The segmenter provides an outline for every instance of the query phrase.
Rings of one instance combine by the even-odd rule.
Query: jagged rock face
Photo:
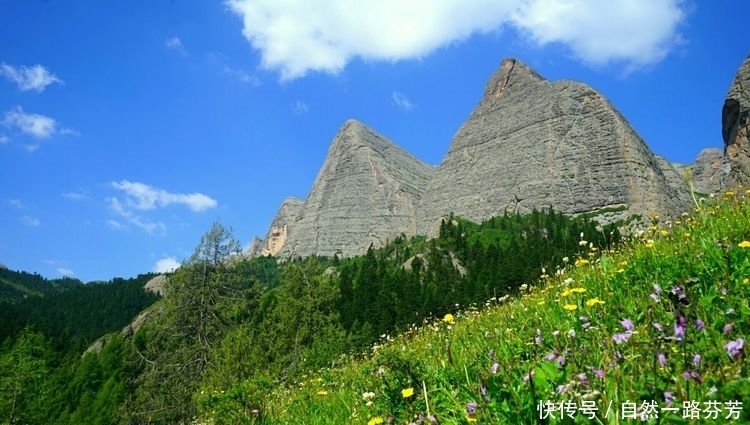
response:
[[[694,189],[698,194],[709,194],[719,192],[724,186],[727,173],[726,164],[723,151],[717,148],[704,148],[698,155],[694,163],[689,167]]]
[[[250,256],[277,255],[285,244],[289,234],[289,229],[295,227],[294,224],[302,211],[305,201],[299,198],[289,197],[282,204],[272,222],[265,239],[261,240],[256,238],[253,243],[250,249]]]
[[[728,186],[733,186],[739,184],[747,184],[750,179],[750,53],[742,64],[731,85],[722,110],[722,134],[725,146],[725,153],[730,166],[727,182]]]
[[[351,256],[364,253],[372,243],[376,248],[402,233],[413,235],[416,231],[416,208],[420,197],[433,173],[433,168],[418,160],[382,136],[357,121],[349,120],[341,128],[330,147],[326,160],[314,183],[309,196],[304,202],[285,203],[273,221],[266,244],[268,252],[280,256],[334,255]]]
[[[166,296],[166,288],[168,280],[165,274],[160,274],[149,280],[144,286],[144,290],[152,292],[161,296]]]
[[[608,210],[609,219],[624,218],[633,213],[645,214],[652,211],[680,213],[689,206],[689,195],[686,187],[673,187],[665,174],[663,166],[627,122],[602,95],[586,85],[570,81],[549,82],[517,60],[507,58],[490,80],[480,103],[454,137],[450,149],[422,197],[418,217],[421,233],[434,233],[435,223],[451,212],[473,220],[480,220],[509,211],[527,212],[535,208],[551,207],[568,214]]]

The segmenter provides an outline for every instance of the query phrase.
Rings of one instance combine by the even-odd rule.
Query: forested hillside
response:
[[[507,215],[476,224],[454,216],[444,222],[436,239],[398,237],[380,249],[369,249],[366,255],[350,258],[311,257],[278,263],[274,257],[247,259],[238,256],[239,246],[229,231],[218,223],[204,235],[195,252],[168,280],[168,295],[154,306],[150,320],[130,339],[116,333],[100,352],[82,356],[83,344],[108,331],[118,331],[126,315],[129,319],[154,300],[139,290],[151,276],[84,286],[57,296],[21,303],[3,319],[13,324],[3,346],[0,387],[14,395],[0,404],[2,419],[11,423],[121,423],[125,424],[186,422],[200,413],[200,394],[231,390],[241,383],[243,398],[249,392],[260,397],[269,389],[296,381],[311,370],[338,364],[342,359],[366,353],[383,335],[406,331],[432,317],[516,294],[520,286],[564,265],[584,249],[608,249],[621,238],[614,225],[602,228],[584,218],[572,219],[550,210],[523,215]]]

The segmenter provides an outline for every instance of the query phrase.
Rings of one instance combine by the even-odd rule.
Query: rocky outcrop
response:
[[[285,199],[274,218],[266,235],[265,239],[255,241],[251,247],[250,252],[251,256],[277,255],[285,244],[288,238],[290,227],[295,228],[294,224],[302,211],[306,201],[298,198],[290,197]]]
[[[750,179],[750,53],[744,60],[731,85],[722,110],[722,134],[725,147],[725,154],[729,164],[729,171],[727,179],[727,186],[733,186],[739,184],[747,184]]]
[[[265,239],[261,253],[270,253],[286,259],[291,256],[305,256],[313,254],[331,256],[335,254],[349,256],[364,253],[371,244],[376,247],[401,234],[414,235],[417,229],[416,210],[419,199],[433,174],[433,169],[360,122],[349,120],[342,126],[331,145],[324,163],[306,200],[287,199],[279,210]]]
[[[144,286],[144,290],[154,293],[160,296],[166,296],[166,287],[168,279],[165,274],[160,274],[149,280]]]
[[[689,170],[691,177],[694,191],[698,194],[705,195],[718,192],[725,187],[725,180],[729,171],[727,166],[729,165],[725,160],[724,154],[722,150],[718,148],[704,148],[698,155],[694,163],[689,166]]]
[[[417,218],[420,233],[433,233],[439,220],[451,212],[473,220],[481,220],[506,212],[521,212],[550,207],[568,214],[605,211],[611,220],[653,211],[679,213],[689,208],[689,195],[686,187],[669,181],[679,174],[668,164],[661,163],[627,122],[603,96],[587,85],[571,81],[549,82],[519,61],[506,58],[487,84],[482,100],[454,137],[447,155],[436,171],[421,200]]]

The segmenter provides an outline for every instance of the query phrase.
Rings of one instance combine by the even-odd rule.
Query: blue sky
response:
[[[350,117],[364,122],[429,164],[439,164],[455,132],[479,101],[487,81],[505,56],[518,58],[549,79],[571,79],[586,82],[608,97],[655,152],[675,162],[691,162],[703,147],[721,147],[720,112],[730,82],[749,49],[746,24],[750,3],[740,0],[713,2],[665,0],[594,0],[358,1],[155,0],[133,2],[6,0],[0,4],[0,264],[53,277],[70,274],[85,281],[123,277],[168,268],[188,257],[215,219],[232,228],[243,246],[264,232],[286,196],[305,197],[340,125]]]

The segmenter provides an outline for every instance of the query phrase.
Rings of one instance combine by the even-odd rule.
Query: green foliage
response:
[[[470,306],[455,310],[441,319],[427,319],[419,326],[379,342],[365,358],[350,358],[338,367],[324,367],[277,386],[257,402],[263,423],[314,424],[337,423],[414,423],[433,417],[442,424],[491,423],[634,423],[641,418],[622,418],[622,406],[642,407],[646,403],[656,403],[658,417],[645,418],[644,423],[714,423],[701,411],[699,420],[682,419],[683,402],[698,402],[701,409],[714,402],[721,408],[717,424],[729,414],[725,402],[742,402],[734,423],[749,423],[750,371],[745,341],[750,333],[750,201],[731,191],[715,204],[701,207],[695,214],[667,223],[652,216],[652,226],[644,234],[621,243],[613,250],[592,242],[599,232],[585,233],[581,244],[576,230],[569,261],[550,262],[550,273],[527,281],[508,296],[495,299],[483,310]],[[364,259],[341,260],[340,277],[350,276],[354,285],[346,291],[356,291],[356,275],[382,276],[384,257],[375,252]],[[217,415],[202,409],[204,417],[220,423],[247,423],[257,417],[232,407],[229,397],[216,394],[212,405],[227,408]],[[538,407],[545,402],[578,406],[591,402],[597,411],[593,422],[579,410],[570,418],[561,419],[559,411],[541,420]],[[521,250],[525,239],[511,236],[495,244],[498,251],[512,246]],[[447,250],[446,236],[457,241],[449,226],[444,226],[437,247]],[[236,384],[229,392],[252,386],[252,379]],[[430,264],[426,264],[419,277],[426,281]],[[438,254],[427,252],[424,259],[438,261]],[[660,409],[670,404],[678,409],[674,414]],[[540,241],[527,229],[525,238]],[[234,422],[221,419],[235,417]],[[479,238],[473,242],[488,243]]]
[[[30,297],[41,297],[52,294],[57,294],[82,284],[79,280],[67,277],[49,280],[36,273],[33,274],[21,271],[13,271],[0,266],[0,303],[13,304],[21,301]]]

